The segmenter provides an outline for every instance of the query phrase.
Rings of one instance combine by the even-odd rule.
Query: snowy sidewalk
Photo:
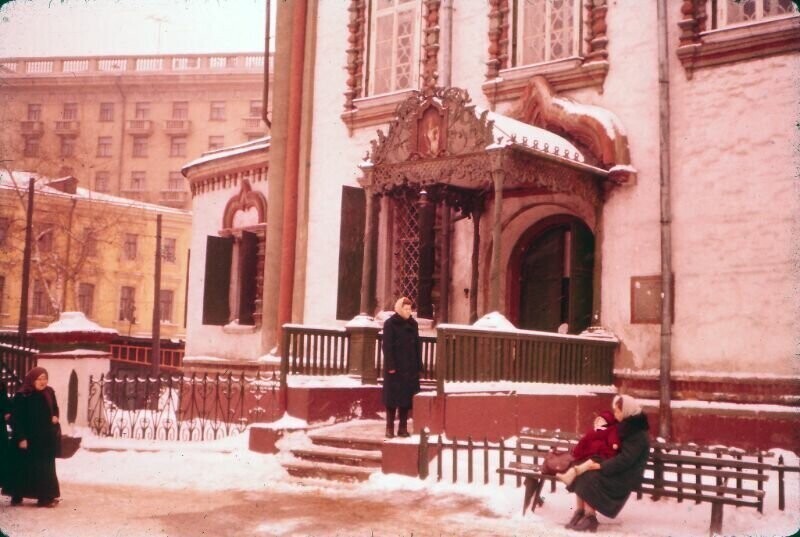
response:
[[[246,449],[246,434],[235,438],[206,443],[159,443],[110,439],[86,442],[120,450],[97,452],[82,449],[71,459],[57,461],[62,488],[62,503],[54,509],[40,509],[27,502],[23,507],[10,508],[5,497],[0,500],[0,529],[10,537],[194,537],[202,535],[248,537],[322,537],[571,536],[580,535],[562,528],[570,516],[573,498],[562,490],[546,496],[546,504],[533,515],[520,516],[521,490],[508,483],[505,487],[424,482],[417,479],[379,474],[362,484],[299,481],[286,475],[277,456],[256,454]],[[706,536],[710,514],[709,505],[631,499],[617,520],[601,519],[600,533],[609,537]],[[750,509],[725,508],[724,535],[792,535],[800,526],[799,486],[796,474],[787,481],[787,510],[777,510],[777,485],[770,480],[764,516]],[[140,450],[124,450],[136,445]],[[302,444],[303,437],[292,440]]]

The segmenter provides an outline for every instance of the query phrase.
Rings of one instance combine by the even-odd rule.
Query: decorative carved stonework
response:
[[[234,228],[234,215],[239,211],[248,211],[255,208],[257,212],[257,223],[262,224],[266,223],[267,215],[267,203],[265,198],[261,192],[254,191],[247,179],[242,179],[239,193],[235,194],[227,203],[223,213],[222,230],[228,230]]]
[[[431,90],[436,87],[438,76],[439,26],[439,15],[441,0],[424,0],[425,15],[423,29],[424,33],[422,51],[423,49],[422,66],[422,90]]]
[[[190,184],[190,189],[192,197],[205,193],[237,186],[240,180],[247,180],[252,184],[267,180],[267,167],[257,168],[232,169],[220,174],[216,174],[200,179],[191,179]]]
[[[348,40],[346,69],[348,74],[347,83],[347,90],[345,94],[345,110],[351,110],[355,108],[353,101],[363,95],[364,66],[366,11],[366,0],[351,0],[348,10],[350,14],[350,19],[348,23]]]
[[[683,0],[681,7],[682,18],[678,23],[680,30],[679,43],[677,54],[686,71],[687,78],[691,79],[697,69],[780,54],[795,53],[800,51],[800,16],[768,19],[749,24],[718,28],[707,28],[709,0]]]
[[[483,92],[493,104],[515,100],[519,98],[531,77],[539,75],[546,77],[551,86],[558,91],[590,87],[595,87],[601,92],[609,69],[608,54],[608,42],[606,17],[608,8],[606,0],[584,0],[582,7],[582,21],[585,46],[576,58],[568,58],[544,63],[519,66],[510,61],[510,41],[512,32],[517,31],[512,26],[512,4],[516,1],[520,2],[525,0],[489,0],[488,58],[487,62],[486,81],[483,85]]]

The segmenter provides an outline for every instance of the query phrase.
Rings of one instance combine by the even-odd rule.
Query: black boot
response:
[[[583,517],[585,513],[583,509],[580,509],[575,511],[575,512],[565,527],[567,529],[574,529],[574,527]]]
[[[394,424],[396,412],[397,409],[392,407],[387,407],[386,422],[386,432],[385,436],[390,439],[395,437],[394,430]]]
[[[405,408],[399,408],[399,422],[398,437],[409,437],[410,435],[407,429],[407,424],[409,409]]]
[[[585,515],[574,525],[572,529],[576,531],[583,532],[589,532],[594,533],[597,531],[599,524],[597,519],[595,515]]]

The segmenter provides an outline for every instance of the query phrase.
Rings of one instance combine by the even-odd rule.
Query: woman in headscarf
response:
[[[399,424],[397,435],[401,437],[408,437],[407,420],[412,404],[413,396],[420,391],[419,377],[422,370],[421,345],[417,321],[412,316],[412,304],[410,299],[402,296],[395,304],[395,313],[384,322],[382,341],[384,361],[383,401],[387,411],[386,438],[395,437],[394,426],[395,417],[399,409]]]
[[[10,421],[11,409],[11,402],[7,395],[7,387],[5,379],[0,376],[0,489],[4,486],[8,478],[10,467],[10,460],[9,441],[7,429],[7,425]]]
[[[60,495],[60,488],[56,474],[55,459],[60,443],[59,411],[54,390],[48,386],[48,373],[44,368],[35,367],[27,373],[20,388],[13,399],[11,420],[12,426],[11,448],[14,466],[2,493],[11,497],[11,505],[20,505],[25,497],[38,500],[37,505],[44,507],[56,506],[56,500]]]
[[[596,515],[597,511],[609,518],[615,518],[626,502],[631,492],[640,485],[649,453],[648,421],[640,406],[634,398],[626,395],[617,395],[612,402],[612,410],[616,419],[620,423],[617,427],[620,443],[618,455],[601,462],[590,459],[575,467],[578,477],[566,488],[576,494],[576,511],[566,527],[578,531],[596,532],[599,524]]]

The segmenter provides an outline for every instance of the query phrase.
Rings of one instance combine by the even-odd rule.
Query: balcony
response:
[[[37,137],[42,135],[44,130],[43,121],[21,121],[20,123],[21,131],[24,136],[33,136]]]
[[[242,119],[242,129],[245,135],[250,136],[264,136],[266,132],[265,126],[261,118],[257,117],[247,117]]]
[[[125,189],[120,192],[120,195],[125,198],[131,199],[144,202],[149,202],[150,195],[149,191],[145,190],[137,189]]]
[[[126,132],[131,135],[138,136],[148,136],[152,134],[153,130],[153,123],[151,120],[135,119],[133,120],[128,120],[126,126]]]
[[[170,120],[166,120],[164,125],[165,133],[168,135],[188,135],[190,131],[191,127],[191,121],[184,119],[174,119]]]
[[[161,190],[159,198],[159,204],[177,208],[183,208],[186,204],[190,193],[186,190]]]
[[[55,133],[58,135],[70,136],[74,136],[78,135],[79,131],[80,122],[73,120],[64,120],[60,121],[55,121]]]

